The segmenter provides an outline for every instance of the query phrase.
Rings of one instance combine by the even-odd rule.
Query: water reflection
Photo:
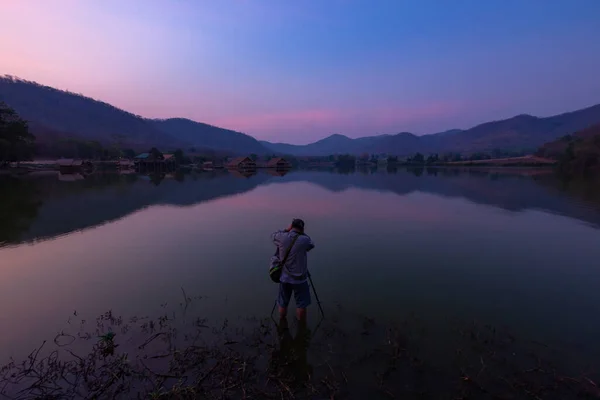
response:
[[[20,179],[9,177],[4,177],[0,182],[0,245],[4,243],[18,243],[23,235],[28,231],[30,226],[38,215],[39,209],[42,205],[41,196],[39,192],[39,188],[34,181]]]
[[[171,174],[159,173],[146,176],[133,174],[98,174],[67,182],[57,179],[56,174],[31,175],[19,178],[5,176],[0,178],[0,243],[12,244],[50,238],[81,230],[119,219],[146,207],[154,205],[188,206],[250,191],[261,185],[297,182],[310,182],[334,192],[340,192],[352,188],[389,192],[402,196],[415,192],[423,192],[448,197],[465,198],[472,202],[514,211],[537,209],[578,219],[594,226],[600,226],[600,186],[589,182],[561,180],[548,171],[530,170],[419,168],[398,169],[390,168],[386,170],[376,169],[363,169],[338,171],[252,172],[211,171],[202,173],[186,174],[180,171]]]
[[[598,189],[582,183],[561,181],[536,169],[507,174],[506,170],[444,169],[426,168],[415,174],[415,170],[363,170],[341,174],[321,171],[295,171],[280,177],[264,173],[239,177],[224,171],[178,175],[91,175],[80,181],[62,182],[55,176],[29,176],[19,180],[1,178],[1,193],[20,193],[17,197],[2,197],[2,231],[6,242],[14,244],[69,234],[56,240],[0,249],[0,325],[9,327],[0,338],[0,358],[27,352],[47,338],[49,332],[60,331],[67,317],[77,314],[88,318],[113,308],[123,315],[145,315],[160,304],[180,305],[183,292],[203,296],[202,316],[210,319],[269,315],[276,289],[266,277],[266,264],[273,250],[268,234],[296,216],[304,219],[317,247],[309,262],[327,311],[337,303],[353,314],[378,319],[403,319],[413,311],[440,332],[439,323],[449,317],[507,325],[534,336],[564,337],[588,350],[597,345],[600,323],[588,317],[599,312],[599,272],[592,261],[600,257]],[[564,218],[531,210],[540,209],[570,217]],[[284,351],[291,337],[284,336]]]
[[[296,329],[295,335],[292,335],[288,320],[284,318],[277,323],[277,331],[279,347],[272,352],[270,362],[271,373],[276,376],[295,385],[299,385],[310,379],[314,368],[309,364],[307,355],[311,336],[311,332],[306,323],[298,323]]]

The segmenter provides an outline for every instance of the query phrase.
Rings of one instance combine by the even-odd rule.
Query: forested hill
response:
[[[172,148],[183,147],[211,148],[241,154],[254,153],[263,154],[268,151],[255,139],[245,134],[181,118],[162,120],[147,119],[120,109],[106,103],[82,95],[45,86],[32,82],[6,76],[0,78],[0,100],[12,108],[24,119],[28,121],[32,131],[40,142],[55,140],[59,138],[73,138],[98,141],[102,143],[112,143],[116,141],[125,146],[142,149],[150,147]]]
[[[579,131],[571,135],[566,135],[557,140],[547,143],[538,150],[538,155],[544,157],[555,159],[559,161],[559,169],[563,172],[571,174],[577,174],[595,172],[600,172],[600,123]]]
[[[172,137],[198,147],[203,147],[220,150],[225,150],[242,154],[264,154],[269,151],[259,141],[248,135],[238,132],[221,128],[187,119],[181,118],[173,118],[162,120],[150,120],[151,124],[160,131]]]

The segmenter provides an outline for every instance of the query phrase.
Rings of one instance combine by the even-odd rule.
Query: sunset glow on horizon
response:
[[[149,118],[182,117],[247,133],[261,140],[303,144],[337,133],[353,137],[410,132],[423,135],[526,113],[543,117],[600,103],[600,54],[597,41],[600,36],[600,0],[465,1],[461,2],[423,1],[310,0],[301,2],[232,0],[214,1],[119,0],[91,1],[64,0],[1,0],[0,31],[0,75],[8,74],[64,90],[80,93]]]

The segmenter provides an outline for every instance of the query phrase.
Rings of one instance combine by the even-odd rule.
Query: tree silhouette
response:
[[[14,110],[10,108],[4,103],[0,101],[0,163],[5,162],[20,161],[29,160],[33,157],[35,137],[29,131],[28,124],[18,116]]]
[[[425,163],[425,159],[424,155],[420,153],[416,153],[413,157],[409,157],[407,161],[412,164],[423,164]]]
[[[430,154],[428,158],[427,159],[427,164],[433,164],[438,162],[439,161],[439,157],[438,154]]]
[[[184,155],[183,150],[179,149],[177,149],[173,154],[173,155],[175,159],[178,164],[183,164],[184,162]]]
[[[135,151],[132,149],[127,149],[123,150],[123,157],[130,159],[133,159],[136,155]]]
[[[149,152],[150,155],[153,159],[160,160],[164,159],[163,153],[158,150],[157,148],[153,147]]]

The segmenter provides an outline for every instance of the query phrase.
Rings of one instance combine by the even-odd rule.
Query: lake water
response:
[[[368,171],[343,174],[329,171],[296,171],[281,177],[263,173],[248,177],[222,172],[149,178],[135,175],[94,175],[82,180],[62,181],[54,174],[29,175],[18,179],[0,176],[0,350],[1,364],[11,356],[22,358],[40,343],[63,329],[74,314],[91,318],[110,309],[123,315],[146,315],[182,301],[182,287],[188,295],[204,295],[203,312],[208,318],[269,316],[277,290],[267,277],[268,259],[274,251],[269,234],[288,225],[292,218],[303,218],[316,247],[309,257],[309,266],[326,312],[340,305],[355,314],[382,320],[401,319],[412,313],[435,327],[450,317],[504,326],[520,335],[558,343],[592,355],[600,349],[600,224],[600,192],[598,184],[561,181],[548,172],[536,170],[487,170],[421,169],[386,172]],[[314,319],[317,307],[310,308]]]

